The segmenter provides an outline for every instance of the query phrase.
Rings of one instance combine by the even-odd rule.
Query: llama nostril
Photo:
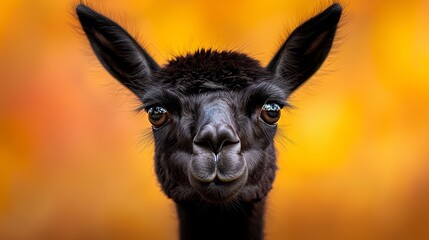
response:
[[[233,141],[235,142],[228,140],[224,140],[215,151],[212,151],[216,154],[217,154],[226,146],[236,144],[240,141]]]
[[[239,139],[237,134],[229,124],[224,124],[218,125],[208,124],[203,126],[197,134],[194,139],[194,144],[209,149],[216,154],[220,152],[225,146],[231,145],[239,143]]]

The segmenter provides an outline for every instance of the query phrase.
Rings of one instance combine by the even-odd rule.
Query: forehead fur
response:
[[[155,76],[161,82],[163,86],[171,87],[180,92],[186,94],[193,94],[213,91],[226,90],[238,91],[247,87],[252,84],[267,78],[269,74],[265,68],[261,66],[259,62],[242,53],[231,51],[221,51],[201,49],[191,54],[177,57],[166,64]]]

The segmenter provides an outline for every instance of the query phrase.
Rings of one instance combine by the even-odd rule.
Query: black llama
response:
[[[266,67],[261,66],[259,62],[240,52],[231,51],[201,50],[177,57],[161,67],[149,55],[123,28],[108,18],[81,4],[76,9],[79,20],[96,56],[109,73],[135,94],[142,103],[141,109],[147,111],[149,120],[152,125],[155,144],[155,172],[164,193],[175,202],[179,219],[180,239],[189,240],[200,239],[264,239],[264,212],[267,194],[272,187],[277,168],[274,141],[281,108],[287,105],[286,99],[319,69],[330,51],[343,8],[336,3],[302,24],[293,31]]]

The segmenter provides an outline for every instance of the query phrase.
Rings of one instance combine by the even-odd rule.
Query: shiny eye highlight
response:
[[[268,102],[263,105],[261,109],[260,118],[261,119],[266,123],[272,125],[276,124],[279,119],[280,119],[281,111],[280,112],[281,108],[278,104],[272,102]]]
[[[160,106],[155,106],[148,109],[148,118],[150,122],[153,126],[154,128],[158,128],[163,126],[164,125],[169,121],[170,117],[167,110],[164,108]]]

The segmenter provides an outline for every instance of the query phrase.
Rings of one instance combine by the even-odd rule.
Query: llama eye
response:
[[[281,113],[281,108],[278,104],[274,103],[265,103],[262,107],[260,117],[264,122],[268,124],[273,125],[279,120]]]
[[[165,108],[158,106],[154,107],[151,107],[148,111],[148,116],[150,123],[154,126],[152,127],[158,128],[164,125],[168,122],[169,118],[169,116],[168,112]]]

